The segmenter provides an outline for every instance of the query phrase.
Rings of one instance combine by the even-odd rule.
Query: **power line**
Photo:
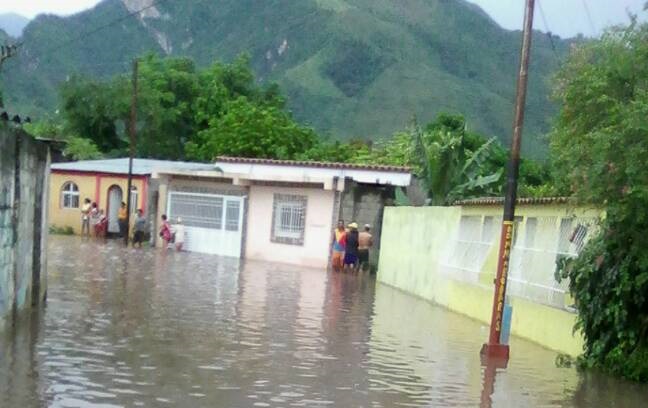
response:
[[[591,14],[588,6],[586,0],[581,0],[581,2],[585,10],[585,13],[592,31],[593,35],[596,35],[598,32],[593,21],[592,16]]]
[[[547,35],[549,39],[552,50],[555,57],[559,60],[560,58],[557,52],[556,47],[553,36],[548,24],[546,16],[542,7],[542,5],[541,0],[537,0],[537,2],[541,17],[543,21]]]
[[[39,57],[44,58],[68,46],[73,43],[93,35],[105,29],[113,26],[127,19],[143,12],[161,3],[168,1],[169,0],[153,0],[150,4],[137,10],[130,12],[123,16],[81,34],[66,41],[52,48]],[[30,59],[33,63],[35,57]]]

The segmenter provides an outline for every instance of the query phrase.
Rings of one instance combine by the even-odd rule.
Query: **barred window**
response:
[[[66,182],[63,186],[61,190],[61,208],[75,209],[79,208],[79,191],[78,187],[75,183],[71,182]]]
[[[227,200],[226,202],[225,229],[228,231],[239,231],[240,207],[240,201]]]
[[[274,194],[273,210],[272,229],[271,241],[274,242],[296,245],[303,245],[304,241],[307,200],[306,196],[280,194]]]

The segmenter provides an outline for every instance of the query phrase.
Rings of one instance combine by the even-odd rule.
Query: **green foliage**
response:
[[[138,132],[137,155],[144,157],[167,159],[182,159],[184,155],[184,145],[190,141],[196,130],[194,106],[194,100],[199,94],[199,82],[193,61],[186,58],[160,58],[149,53],[139,61],[139,71],[138,120],[140,127]],[[129,82],[124,77],[122,83],[127,85],[123,91],[124,111],[129,109],[131,91]]]
[[[71,133],[90,140],[103,152],[108,152],[124,148],[125,142],[117,136],[117,126],[115,122],[117,118],[126,118],[126,108],[115,103],[124,96],[120,94],[120,88],[111,83],[94,81],[87,78],[73,76],[61,86],[62,112],[66,129]]]
[[[67,140],[66,146],[63,152],[64,155],[74,160],[93,160],[102,158],[102,154],[94,143],[89,139],[77,137],[72,137]]]
[[[580,201],[606,207],[606,217],[600,227],[600,235],[591,240],[577,259],[565,262],[560,277],[569,278],[571,291],[578,309],[578,329],[582,330],[586,341],[581,364],[587,367],[596,367],[617,375],[640,381],[648,381],[648,254],[645,236],[648,226],[648,162],[646,158],[648,145],[648,25],[634,22],[629,27],[611,29],[598,40],[583,45],[575,49],[557,79],[556,95],[562,106],[551,140],[553,158],[561,189],[572,192]]]
[[[244,96],[223,105],[225,113],[222,117],[212,117],[209,121],[208,128],[198,133],[195,142],[187,144],[187,152],[190,159],[210,161],[219,155],[225,155],[245,157],[256,157],[282,159],[293,159],[314,146],[318,140],[312,129],[299,126],[284,112],[273,106],[259,106],[249,102]]]
[[[192,60],[185,58],[161,58],[149,53],[139,61],[138,86],[137,156],[164,159],[179,159],[210,160],[219,155],[233,155],[291,159],[316,146],[316,136],[313,130],[298,125],[283,109],[285,101],[276,85],[259,86],[249,65],[249,57],[243,54],[230,64],[216,63],[204,70],[197,70]],[[131,76],[121,75],[103,83],[75,76],[63,85],[61,92],[65,132],[90,142],[83,143],[81,139],[73,139],[69,148],[74,157],[95,158],[98,152],[110,156],[126,154],[132,92]]]
[[[57,140],[65,140],[65,135],[64,130],[62,124],[59,123],[52,120],[45,120],[43,121],[28,123],[23,124],[23,129],[28,133],[35,137],[40,138],[50,139]]]

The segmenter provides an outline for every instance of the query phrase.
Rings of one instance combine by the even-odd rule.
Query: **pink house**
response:
[[[376,245],[372,258],[375,262],[378,252],[383,207],[393,203],[396,188],[410,186],[411,174],[408,168],[389,166],[275,160],[220,157],[211,170],[159,170],[153,176],[157,191],[157,220],[163,214],[167,214],[172,223],[181,218],[186,230],[185,247],[190,251],[315,267],[327,267],[332,229],[339,219],[371,225]]]

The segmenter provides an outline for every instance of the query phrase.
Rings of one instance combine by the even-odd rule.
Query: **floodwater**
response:
[[[49,298],[45,309],[26,318],[16,331],[0,337],[0,407],[244,407],[629,407],[647,406],[648,388],[595,375],[582,376],[573,369],[554,366],[556,353],[520,339],[512,338],[512,357],[507,369],[481,367],[478,351],[488,332],[483,325],[380,284],[368,276],[350,276],[281,265],[238,261],[196,254],[125,249],[117,242],[99,244],[68,237],[51,237],[49,255]]]

